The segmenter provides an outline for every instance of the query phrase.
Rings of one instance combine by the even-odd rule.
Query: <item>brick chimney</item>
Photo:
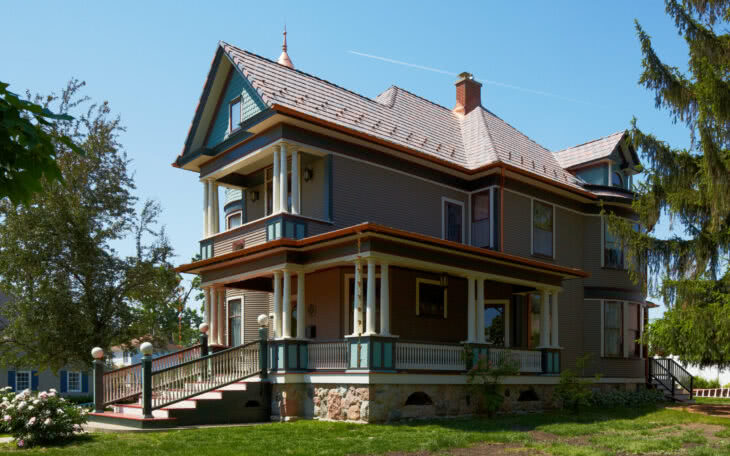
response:
[[[482,84],[473,79],[473,75],[467,72],[459,73],[459,79],[455,82],[456,90],[456,104],[453,111],[458,114],[465,115],[472,111],[475,108],[481,106],[481,90]]]

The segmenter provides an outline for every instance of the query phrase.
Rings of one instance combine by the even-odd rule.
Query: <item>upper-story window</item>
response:
[[[625,249],[619,237],[611,232],[606,222],[604,220],[604,267],[622,269],[625,267]]]
[[[554,257],[554,206],[533,199],[532,232],[532,253],[536,255],[546,256],[551,258]]]
[[[232,132],[240,127],[241,119],[241,98],[239,97],[230,102],[229,107],[229,131]]]
[[[624,182],[622,176],[619,172],[613,172],[611,182],[612,186],[624,188]]]
[[[231,229],[240,226],[242,223],[242,213],[241,211],[237,211],[230,214],[226,217],[226,227],[227,229]]]
[[[472,200],[472,232],[471,245],[478,247],[483,247],[487,248],[491,247],[491,232],[492,230],[490,221],[491,217],[491,191],[485,192],[473,195]]]
[[[442,214],[443,222],[442,231],[444,239],[455,242],[463,242],[464,234],[464,204],[459,201],[442,198]]]

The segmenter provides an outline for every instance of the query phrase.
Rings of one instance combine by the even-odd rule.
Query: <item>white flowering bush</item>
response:
[[[86,416],[87,411],[68,402],[57,394],[56,390],[52,389],[35,395],[28,390],[15,394],[11,399],[5,390],[0,396],[0,412],[4,429],[14,437],[17,445],[22,448],[42,444],[55,443],[72,437],[82,430],[81,425],[87,422]]]

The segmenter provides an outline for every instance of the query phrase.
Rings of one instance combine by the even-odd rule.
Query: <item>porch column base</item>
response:
[[[279,372],[304,371],[308,369],[308,340],[287,338],[274,340],[269,342],[269,355],[271,362],[271,371],[275,373]]]
[[[488,360],[489,354],[489,345],[483,343],[479,343],[475,342],[467,341],[463,342],[465,351],[465,370],[469,370],[477,365],[481,357],[486,357]]]
[[[551,347],[545,347],[541,348],[542,356],[542,374],[560,374],[561,370],[561,362],[560,349]]]
[[[384,371],[395,371],[395,348],[397,336],[375,335],[367,335],[362,335],[346,336],[347,344],[347,370]]]

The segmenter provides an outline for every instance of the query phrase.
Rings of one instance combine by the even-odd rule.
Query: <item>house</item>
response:
[[[227,384],[271,385],[271,414],[276,420],[300,417],[377,422],[412,416],[452,416],[473,413],[476,401],[464,375],[475,356],[488,356],[493,362],[508,356],[519,364],[520,375],[505,379],[506,409],[530,409],[551,405],[560,371],[573,367],[584,352],[593,355],[584,375],[603,374],[597,387],[634,390],[647,384],[646,348],[637,343],[648,320],[648,305],[640,287],[630,281],[624,248],[607,228],[601,207],[633,221],[631,184],[640,161],[624,130],[559,152],[548,150],[484,107],[481,83],[465,72],[455,82],[455,107],[443,107],[394,85],[373,100],[296,69],[285,48],[278,62],[222,42],[218,46],[181,154],[172,165],[196,175],[203,194],[201,260],[179,266],[177,271],[201,275],[206,300],[205,311],[209,345],[215,353],[195,371],[189,363],[160,375],[151,407],[158,420],[178,413],[171,405]],[[268,332],[267,351],[257,352],[260,322]],[[170,392],[183,385],[191,389],[185,398]]]
[[[142,359],[142,355],[139,351],[139,347],[144,340],[134,339],[128,344],[112,346],[108,355],[108,363],[112,367],[116,369],[140,363]],[[162,347],[155,350],[154,359],[180,350],[180,346],[173,343],[169,343]]]
[[[64,396],[92,396],[94,387],[89,383],[90,373],[85,366],[65,366],[56,373],[50,370],[40,370],[36,367],[21,365],[0,366],[0,388],[11,387],[13,391],[20,392],[26,389],[33,391],[46,391],[50,389],[55,389]],[[11,298],[8,295],[0,291],[0,307]],[[4,326],[5,322],[0,320],[0,326]]]

